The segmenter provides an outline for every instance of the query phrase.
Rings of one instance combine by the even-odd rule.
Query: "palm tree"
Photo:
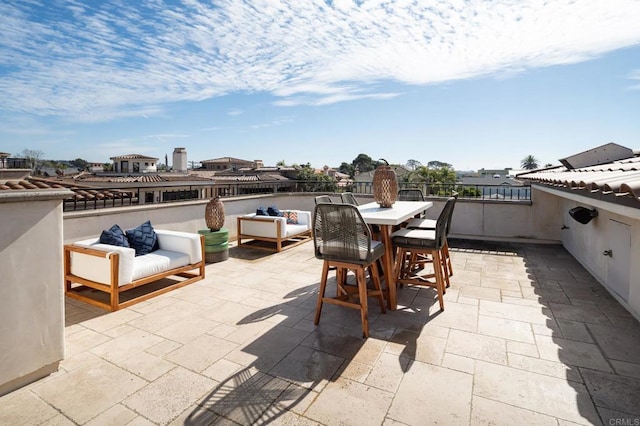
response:
[[[538,159],[536,159],[533,155],[529,155],[522,159],[521,162],[521,166],[522,168],[527,170],[531,170],[539,168]]]

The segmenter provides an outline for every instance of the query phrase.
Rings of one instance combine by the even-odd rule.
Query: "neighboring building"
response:
[[[483,177],[487,176],[495,178],[502,178],[510,175],[510,173],[512,169],[511,168],[499,169],[483,169],[479,169],[477,173],[479,177]]]
[[[476,193],[478,197],[494,199],[530,199],[530,189],[529,185],[520,180],[515,179],[510,176],[500,176],[487,174],[481,177],[474,177],[464,176],[456,182],[456,191],[462,191],[464,187],[475,191],[467,193]]]
[[[102,163],[89,163],[87,166],[87,170],[92,173],[100,173],[104,171],[104,164]]]
[[[114,173],[152,173],[157,172],[157,166],[158,158],[137,154],[130,154],[128,155],[117,156],[109,158],[114,162]]]
[[[316,173],[320,174],[324,174],[334,178],[336,180],[338,188],[350,189],[354,182],[351,178],[349,174],[345,174],[334,168],[330,167],[326,165],[321,169],[316,169]]]
[[[257,161],[252,164],[260,164],[259,168],[254,166],[228,169],[221,171],[216,171],[209,169],[203,169],[193,170],[192,174],[202,177],[207,177],[215,180],[215,194],[221,196],[229,196],[253,194],[283,192],[295,192],[297,183],[295,179],[299,170],[294,167],[264,167],[261,161]]]
[[[231,157],[222,157],[219,158],[201,161],[202,168],[215,171],[238,170],[244,168],[259,168],[264,166],[262,160],[257,160],[251,161],[239,159]]]
[[[173,154],[173,171],[182,173],[186,173],[188,169],[187,168],[187,153],[185,148],[175,148]]]
[[[522,173],[517,177],[531,183],[532,188],[553,195],[554,201],[548,205],[549,212],[554,212],[562,225],[561,240],[563,245],[619,302],[640,320],[640,261],[640,209],[640,157],[636,157],[633,150],[614,144],[606,144],[561,160],[562,166]]]
[[[0,168],[7,168],[7,160],[10,156],[10,154],[8,153],[0,152]]]
[[[0,152],[0,169],[31,169],[31,165],[28,159],[20,158],[12,158],[10,153]]]
[[[199,176],[167,173],[124,174],[110,173],[82,173],[64,181],[98,189],[109,188],[133,193],[137,204],[159,203],[171,201],[211,198],[213,193],[214,183],[213,179]]]

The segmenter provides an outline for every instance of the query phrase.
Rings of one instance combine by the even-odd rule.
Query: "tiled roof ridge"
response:
[[[223,162],[219,160],[223,160],[227,162],[237,162],[254,163],[254,161],[252,160],[245,160],[237,158],[226,156],[228,157],[221,157],[207,160],[203,160],[199,162],[201,163],[214,162]]]
[[[125,154],[127,155],[122,155],[118,156],[110,157],[111,160],[118,159],[153,159],[158,160],[159,158],[158,157],[154,157],[141,154]]]
[[[561,166],[552,168],[535,170],[518,175],[518,178],[543,185],[577,192],[587,196],[600,196],[604,200],[614,203],[618,203],[624,199],[635,198],[636,201],[640,201],[640,157],[634,156],[629,158],[613,161],[608,163],[572,169]],[[640,203],[636,207],[640,209]]]

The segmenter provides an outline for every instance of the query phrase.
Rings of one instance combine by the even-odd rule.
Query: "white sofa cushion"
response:
[[[135,257],[133,265],[133,280],[135,280],[166,271],[178,267],[190,265],[189,254],[166,250],[160,249],[145,255]]]
[[[202,256],[203,256],[201,244],[200,235],[176,231],[164,230],[160,230],[156,229],[155,231],[158,237],[159,248],[162,249],[187,254],[189,258],[189,262],[186,264],[194,264],[202,261]]]

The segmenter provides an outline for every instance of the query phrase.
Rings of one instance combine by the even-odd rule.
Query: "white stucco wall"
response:
[[[537,190],[543,192],[554,198],[559,206],[558,216],[562,219],[562,223],[566,228],[561,231],[561,238],[562,244],[573,257],[586,269],[628,310],[640,321],[640,262],[634,261],[640,258],[640,208],[627,207],[562,191],[555,190],[542,187]],[[599,215],[587,224],[581,224],[569,216],[568,211],[577,206],[596,209]],[[626,270],[612,270],[615,266],[612,258],[602,254],[607,250],[614,248],[613,256],[629,256]],[[628,226],[628,236],[623,235],[624,241],[612,241],[612,220],[624,227]],[[625,298],[614,289],[612,274],[625,277],[628,294]]]
[[[533,190],[532,195],[532,201],[499,201],[458,199],[455,205],[450,233],[451,237],[490,240],[499,240],[517,242],[556,243],[560,242],[561,221],[558,217],[559,205],[557,198],[546,193]],[[434,202],[434,206],[427,211],[427,217],[435,220],[445,204],[445,199],[429,199]]]
[[[451,233],[452,237],[513,241],[548,243],[560,243],[560,224],[558,198],[539,191],[533,191],[533,202],[507,202],[458,200],[453,215]],[[130,207],[114,208],[64,213],[64,239],[66,243],[99,235],[102,230],[110,227],[116,223],[125,229],[134,227],[149,219],[155,227],[191,232],[205,229],[204,212],[208,200],[148,205]],[[228,198],[223,200],[226,214],[225,228],[229,229],[231,240],[236,238],[236,216],[254,212],[258,206],[276,205],[281,209],[297,209],[314,211],[316,194],[268,194],[248,197]],[[429,199],[435,204],[427,213],[428,217],[436,219],[442,209],[446,200],[442,199]],[[372,197],[357,197],[360,203],[372,202]],[[337,202],[341,199],[338,193],[331,197]]]
[[[121,228],[126,229],[135,227],[149,219],[153,226],[159,229],[167,229],[190,232],[206,229],[205,211],[209,199],[189,202],[183,202],[102,209],[65,213],[64,220],[64,241],[67,243],[98,236],[103,229],[107,229],[117,223]],[[230,239],[235,240],[237,233],[236,216],[254,212],[260,206],[268,207],[273,204],[277,205],[280,209],[296,209],[313,211],[315,204],[314,194],[306,195],[268,194],[248,197],[230,198],[223,200],[226,218],[224,227],[229,230]]]
[[[0,395],[43,377],[57,370],[58,363],[64,357],[64,304],[62,238],[62,197],[69,196],[69,191],[0,191],[0,216],[2,220],[2,231],[0,235]]]

